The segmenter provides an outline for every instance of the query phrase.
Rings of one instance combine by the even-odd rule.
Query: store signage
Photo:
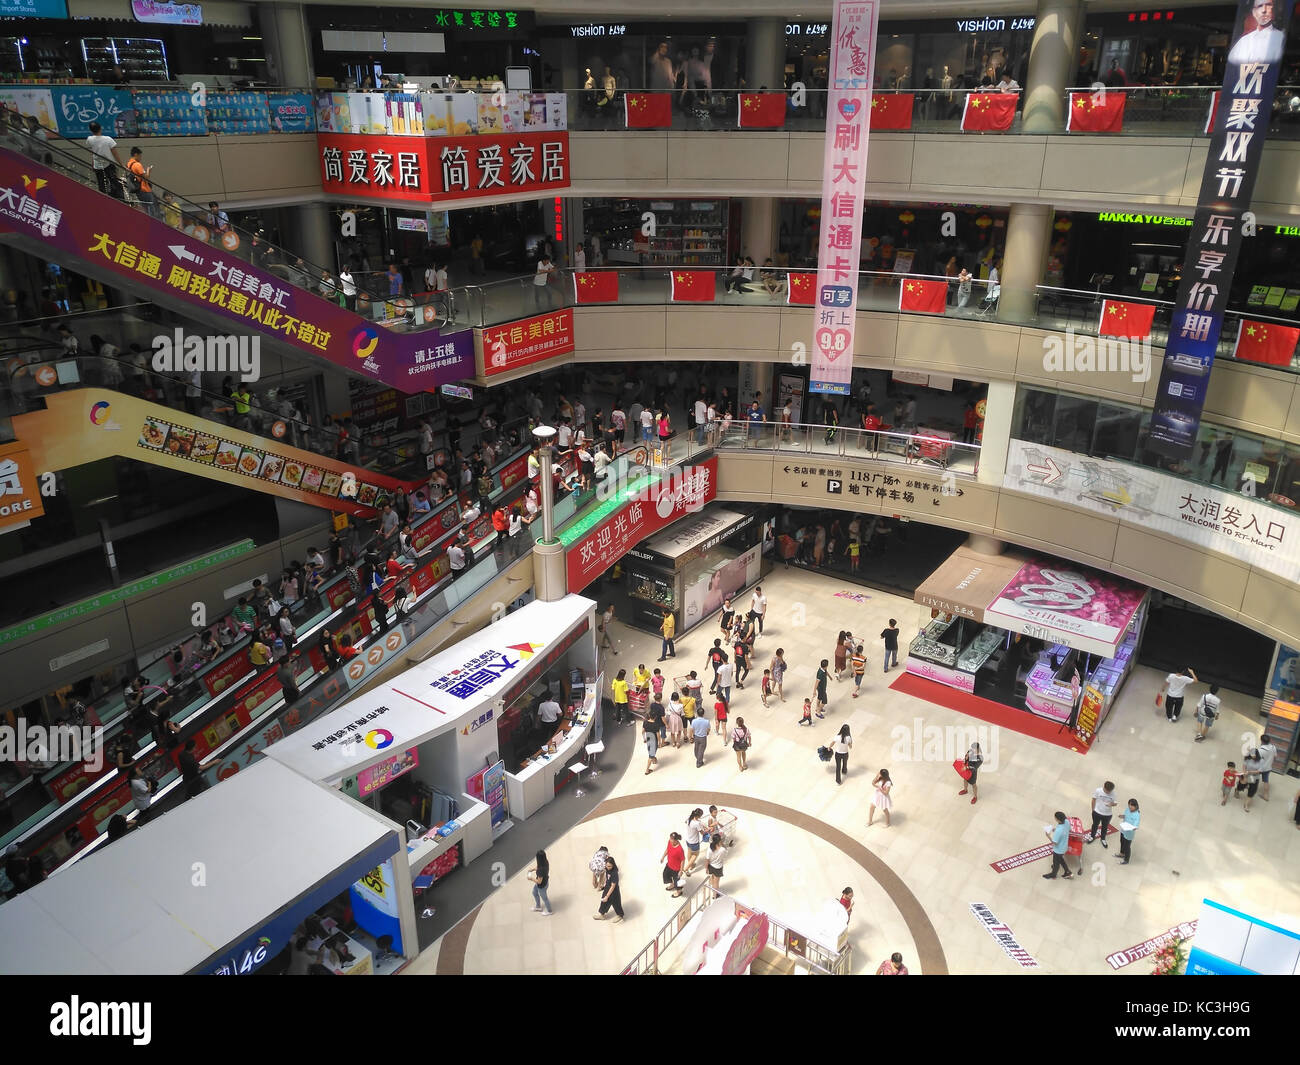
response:
[[[1023,969],[1040,967],[1035,958],[1017,942],[1010,927],[998,920],[989,908],[981,903],[970,903],[970,911],[973,915],[997,942],[1007,956],[1016,962]]]
[[[1009,31],[1032,31],[1035,27],[1036,17],[1014,17],[1010,19],[995,17],[982,17],[977,19],[966,19],[956,20],[956,26],[957,32],[971,34]]]
[[[713,456],[702,465],[686,466],[654,481],[621,506],[610,516],[579,539],[569,544],[565,554],[569,593],[579,592],[626,554],[628,549],[688,514],[696,512],[717,497],[717,457]]]
[[[573,309],[567,308],[545,314],[483,329],[482,333],[483,375],[488,377],[512,371],[524,366],[571,354],[574,350]]]
[[[266,95],[266,105],[270,115],[270,122],[273,129],[278,132],[311,132],[315,130],[314,102],[312,96],[306,93],[272,93]]]
[[[808,391],[812,393],[849,395],[856,323],[858,275],[870,127],[869,112],[878,30],[879,0],[836,0],[833,12],[833,28],[828,69],[827,123],[824,144],[820,245],[813,323],[813,357]]]
[[[1170,321],[1167,345],[1150,425],[1149,447],[1170,458],[1186,458],[1193,453],[1229,294],[1241,248],[1270,119],[1286,37],[1294,0],[1274,0],[1271,6],[1256,5],[1254,0],[1240,0],[1236,21],[1202,179],[1196,212]],[[1266,12],[1272,23],[1257,24],[1255,12]]]
[[[473,397],[473,387],[465,386],[446,384],[439,387],[441,394],[460,399],[471,400]]]
[[[753,913],[750,917],[732,944],[723,962],[721,975],[737,975],[746,973],[752,963],[766,947],[769,936],[769,918],[764,913]]]
[[[131,5],[133,15],[137,22],[193,26],[203,25],[202,10],[200,3],[175,3],[169,0],[132,0]]]
[[[795,23],[788,23],[785,28],[786,36],[818,37],[826,35],[830,28],[828,23],[809,23],[805,24]]]
[[[1192,920],[1173,927],[1158,935],[1131,947],[1112,953],[1106,957],[1106,962],[1114,971],[1150,956],[1175,939],[1189,939],[1196,935],[1198,921]]]
[[[907,672],[923,678],[934,681],[957,690],[973,694],[975,686],[974,674],[966,672],[912,656],[908,656],[905,667]]]
[[[1192,227],[1193,219],[1174,216],[1162,216],[1113,212],[1099,212],[1097,218],[1101,222]]]
[[[363,798],[393,782],[393,781],[418,767],[419,761],[417,748],[411,748],[398,755],[394,755],[374,765],[359,771],[356,777],[356,783],[359,796]]]
[[[424,218],[404,217],[398,217],[396,227],[399,231],[428,233],[428,223]]]
[[[464,30],[487,30],[524,28],[531,23],[531,12],[470,10],[454,9],[442,9],[429,12],[438,28]]]
[[[41,18],[68,19],[67,0],[0,0],[0,16],[22,18]]]
[[[0,229],[22,235],[127,281],[135,291],[166,296],[170,303],[228,321],[345,368],[411,393],[472,375],[472,340],[469,331],[442,337],[435,329],[409,333],[389,332],[333,302],[293,286],[212,245],[181,232],[120,201],[107,197],[8,149],[0,148]]]
[[[43,515],[43,505],[38,482],[29,450],[23,444],[16,442],[0,446],[0,535],[26,527],[34,519]]]
[[[586,24],[588,25],[573,26],[569,27],[572,37],[579,38],[612,36],[623,36],[627,29],[626,24]]]

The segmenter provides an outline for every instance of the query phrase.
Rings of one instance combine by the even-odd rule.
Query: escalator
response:
[[[54,138],[25,145],[26,134],[12,129],[0,146],[0,238],[44,259],[56,258],[61,264],[225,332],[248,333],[412,395],[475,375],[472,332],[443,333],[436,327],[416,328],[403,305],[382,322],[365,318],[321,294],[322,271],[297,259],[292,267],[265,259],[254,237],[245,242],[231,226],[214,233],[200,223],[205,211],[153,186],[175,225],[96,189],[86,153]]]

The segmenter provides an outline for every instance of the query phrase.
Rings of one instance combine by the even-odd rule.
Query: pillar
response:
[[[338,267],[335,243],[334,221],[329,206],[323,203],[308,203],[297,206],[298,238],[287,250],[302,257],[307,263],[336,272]]]
[[[306,22],[303,4],[273,2],[256,4],[268,69],[268,79],[273,84],[297,88],[315,88],[310,34]]]
[[[779,228],[777,199],[773,197],[751,197],[744,200],[742,210],[740,252],[751,256],[760,267],[767,258],[775,256]]]
[[[1073,77],[1077,65],[1078,47],[1077,31],[1080,24],[1082,0],[1039,0],[1028,71],[1026,79],[1022,129],[1026,133],[1052,134],[1062,132],[1065,127],[1065,90]]]
[[[771,91],[784,92],[785,42],[785,23],[783,19],[765,18],[753,18],[747,23],[745,80],[747,89],[754,92],[765,85]]]
[[[1005,549],[1005,545],[1002,541],[980,534],[971,534],[966,542],[965,546],[974,551],[984,555],[997,556],[1002,554]]]
[[[739,409],[733,412],[739,418],[743,418],[757,391],[762,394],[761,403],[765,411],[770,412],[772,408],[772,385],[773,364],[765,362],[741,361],[738,365],[737,400],[740,405]]]
[[[1008,220],[1006,243],[1002,256],[1003,264],[1000,271],[1001,294],[997,318],[1014,323],[1022,323],[1032,319],[1036,308],[1036,286],[1041,282],[1049,249],[1054,211],[1051,205],[1012,203]]]
[[[553,602],[564,598],[567,593],[567,575],[565,561],[565,545],[557,539],[551,542],[536,542],[533,549],[534,591],[536,599],[547,602]]]
[[[1008,381],[990,381],[987,386],[979,463],[977,479],[980,483],[1000,486],[1003,482],[1009,449],[1016,389],[1015,383]]]

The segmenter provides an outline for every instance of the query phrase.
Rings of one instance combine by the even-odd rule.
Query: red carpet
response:
[[[963,692],[903,671],[890,686],[891,690],[899,691],[997,726],[1083,754],[1088,750],[1080,744],[1069,729],[1062,729],[1059,724],[1040,718],[1026,710],[1013,708],[997,702]]]

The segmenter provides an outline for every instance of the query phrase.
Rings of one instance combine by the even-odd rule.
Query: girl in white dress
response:
[[[890,827],[890,812],[892,808],[892,802],[890,796],[893,784],[887,769],[881,769],[871,784],[875,788],[869,815],[869,827],[873,822],[876,811],[882,811],[886,827]]]

